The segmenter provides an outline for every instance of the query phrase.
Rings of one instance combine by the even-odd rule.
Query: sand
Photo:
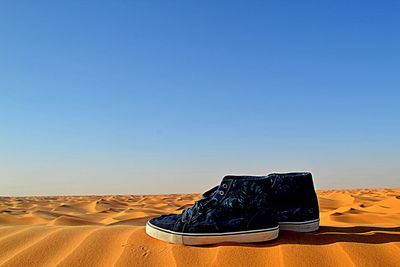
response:
[[[222,244],[197,247],[169,244],[154,239],[146,235],[144,225],[148,219],[161,214],[179,212],[199,198],[199,194],[176,195],[80,196],[38,197],[0,197],[0,266],[7,266],[240,266],[400,266],[400,189],[362,189],[358,190],[336,190],[318,191],[321,213],[321,229],[314,233],[296,233],[282,231],[278,240],[255,244]]]

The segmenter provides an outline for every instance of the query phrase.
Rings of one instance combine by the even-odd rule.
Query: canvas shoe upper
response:
[[[303,232],[309,232],[318,230],[319,226],[319,209],[318,200],[313,183],[312,174],[308,172],[297,172],[295,173],[274,173],[267,176],[272,182],[272,190],[271,190],[277,214],[277,219],[281,230],[289,230]]]
[[[233,176],[229,175],[224,177],[220,185],[213,188],[203,194],[202,198],[191,207],[186,209],[180,214],[173,214],[165,215],[149,220],[146,226],[146,232],[151,236],[172,243],[179,243],[191,245],[198,245],[225,242],[260,242],[275,239],[278,235],[278,226],[276,218],[276,210],[273,204],[273,195],[271,192],[273,180],[265,176]]]

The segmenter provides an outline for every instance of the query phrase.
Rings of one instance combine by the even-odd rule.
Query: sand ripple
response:
[[[327,190],[318,192],[321,211],[321,230],[315,233],[294,233],[282,231],[279,239],[272,242],[252,244],[222,244],[199,247],[190,247],[168,244],[148,237],[144,231],[145,222],[150,218],[163,214],[179,212],[199,198],[199,194],[142,196],[131,195],[125,196],[73,196],[51,197],[0,197],[0,266],[7,266],[400,266],[400,189],[360,189],[358,190]]]

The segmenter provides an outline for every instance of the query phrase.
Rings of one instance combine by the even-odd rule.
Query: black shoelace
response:
[[[182,212],[182,216],[181,218],[182,222],[189,222],[195,219],[200,215],[206,211],[206,209],[213,205],[218,201],[213,197],[219,186],[216,186],[211,189],[207,191],[203,194],[201,199],[195,202],[195,204],[191,207],[187,208]]]

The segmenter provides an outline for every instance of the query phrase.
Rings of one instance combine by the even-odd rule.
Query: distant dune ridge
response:
[[[354,190],[326,190],[318,191],[321,214],[321,230],[315,233],[295,233],[282,231],[279,239],[271,242],[251,244],[220,244],[208,246],[193,247],[163,243],[146,235],[144,225],[148,219],[166,213],[179,213],[200,197],[200,194],[191,194],[104,196],[16,197],[0,197],[0,266],[202,266],[400,266],[400,189],[356,189]]]

